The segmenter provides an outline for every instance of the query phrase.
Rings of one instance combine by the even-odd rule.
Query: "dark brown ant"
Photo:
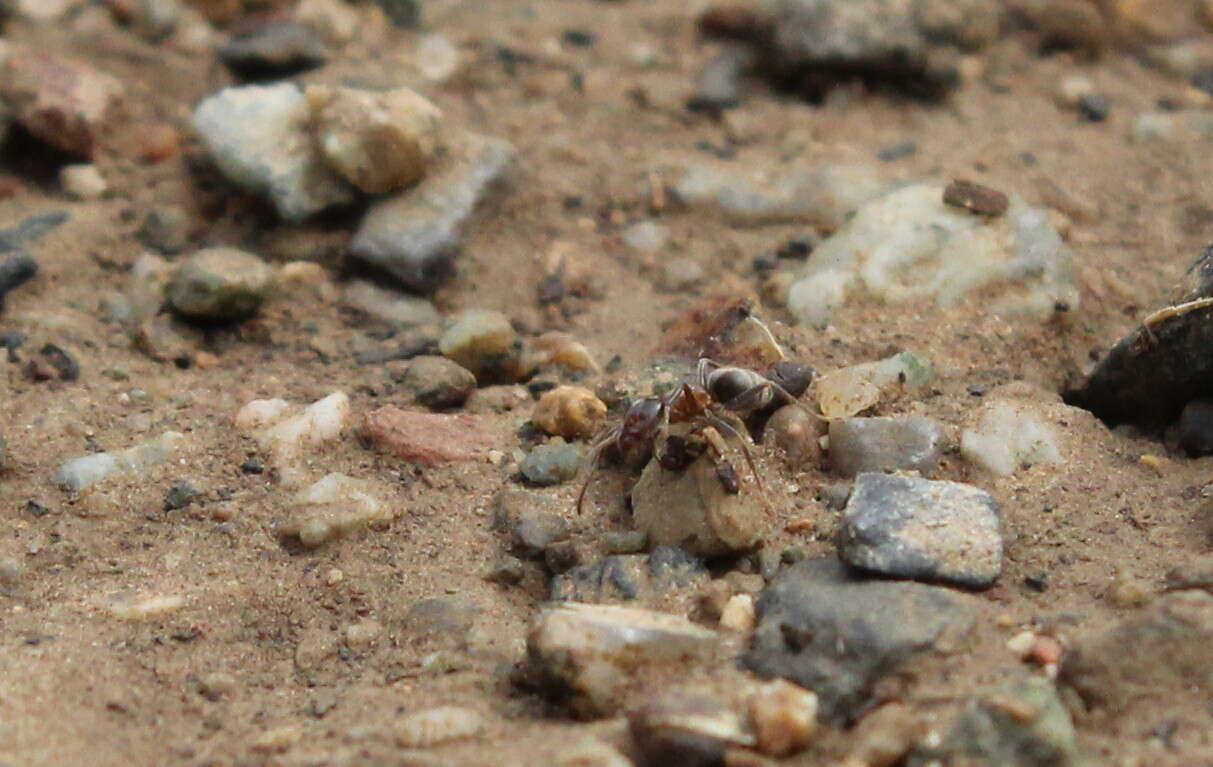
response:
[[[666,470],[681,470],[706,452],[713,462],[717,476],[726,492],[733,494],[740,492],[740,478],[725,454],[725,436],[737,442],[759,489],[765,495],[759,473],[747,444],[747,429],[740,417],[766,410],[777,404],[790,404],[810,412],[780,383],[749,369],[722,365],[708,358],[700,358],[695,383],[683,383],[663,396],[638,400],[629,407],[621,423],[611,429],[594,444],[586,460],[586,476],[577,498],[577,510],[579,514],[595,470],[605,451],[614,449],[628,462],[642,464],[654,456]],[[804,386],[796,385],[802,393],[812,372],[801,366],[777,367],[773,374],[804,378]],[[670,436],[670,424],[692,424],[690,432],[684,436]]]

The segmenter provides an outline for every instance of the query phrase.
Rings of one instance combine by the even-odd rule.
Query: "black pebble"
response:
[[[1179,441],[1184,450],[1193,458],[1213,454],[1213,400],[1200,399],[1191,401],[1185,406],[1179,421]]]
[[[1080,116],[1084,121],[1091,122],[1102,122],[1108,117],[1110,110],[1110,105],[1108,101],[1104,96],[1097,94],[1085,94],[1079,99],[1078,108]]]
[[[182,509],[189,505],[199,496],[199,492],[188,480],[176,480],[171,484],[164,501],[164,510],[169,511]]]
[[[256,458],[249,458],[240,465],[241,471],[248,474],[258,475],[264,473],[265,467],[262,461]]]
[[[565,42],[576,47],[588,47],[593,45],[595,41],[595,35],[588,31],[576,29],[565,29],[562,36]]]

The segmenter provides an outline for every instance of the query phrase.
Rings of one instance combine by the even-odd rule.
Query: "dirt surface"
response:
[[[9,296],[0,329],[27,333],[23,356],[52,342],[70,351],[83,370],[77,382],[31,382],[18,362],[1,366],[0,419],[9,454],[0,476],[0,554],[20,564],[20,575],[0,586],[0,764],[537,764],[590,734],[623,743],[621,720],[579,724],[514,681],[530,622],[548,592],[542,568],[528,564],[522,584],[505,588],[484,579],[504,540],[490,525],[495,493],[516,483],[516,461],[533,400],[488,416],[506,461],[414,466],[370,450],[353,433],[308,460],[310,480],[335,470],[372,481],[395,521],[304,552],[285,547],[273,532],[291,492],[239,467],[258,448],[232,425],[238,407],[258,397],[309,403],[337,389],[349,393],[355,420],[398,399],[385,365],[358,365],[352,356],[375,328],[325,297],[303,292],[270,302],[255,321],[205,332],[200,343],[218,362],[186,369],[151,360],[101,315],[99,295],[124,291],[141,246],[135,231],[151,206],[180,203],[194,215],[194,245],[235,244],[274,258],[266,242],[284,229],[266,206],[223,185],[192,138],[179,156],[152,165],[122,149],[136,125],[161,119],[187,133],[192,105],[232,80],[216,59],[149,44],[93,10],[70,23],[9,22],[7,39],[72,55],[123,80],[124,111],[98,161],[112,188],[103,201],[72,202],[54,181],[59,162],[25,136],[10,141],[3,164],[24,186],[0,204],[0,225],[9,226],[37,213],[66,209],[71,219],[31,247],[42,273]],[[716,161],[703,147],[731,147],[725,167],[775,169],[787,163],[869,163],[890,179],[972,179],[1065,214],[1082,296],[1081,307],[1046,323],[992,317],[976,299],[942,311],[925,304],[849,304],[821,331],[792,325],[780,306],[758,306],[792,356],[825,372],[908,348],[930,357],[941,374],[927,393],[882,401],[877,413],[927,415],[955,428],[970,422],[989,389],[1015,380],[1055,393],[1090,367],[1092,350],[1104,349],[1160,305],[1213,232],[1213,161],[1208,138],[1186,134],[1150,144],[1132,140],[1133,120],[1186,85],[1114,50],[1093,63],[1064,53],[1043,57],[1017,36],[974,59],[1003,67],[999,89],[971,77],[943,104],[927,104],[845,87],[814,106],[749,83],[743,105],[720,122],[681,108],[712,48],[695,33],[696,6],[681,1],[495,0],[491,3],[432,0],[425,23],[460,46],[468,66],[445,86],[426,83],[412,65],[417,33],[372,25],[304,82],[415,86],[435,101],[453,123],[510,140],[520,152],[512,188],[468,235],[454,277],[434,298],[444,315],[470,306],[502,310],[524,331],[568,330],[602,363],[619,356],[618,367],[588,382],[647,382],[663,326],[708,294],[760,295],[751,259],[804,230],[798,226],[730,227],[713,216],[674,205],[652,212],[652,182],[668,184],[689,163]],[[974,645],[906,694],[911,702],[958,695],[1017,663],[1004,644],[1032,622],[1096,631],[1130,612],[1107,595],[1119,576],[1160,592],[1165,571],[1208,550],[1210,529],[1201,505],[1212,464],[1128,429],[1111,432],[1088,413],[1055,407],[1064,462],[992,478],[951,453],[938,477],[975,483],[1000,501],[1008,556],[998,586],[983,594]],[[837,514],[816,497],[826,471],[791,472],[774,448],[757,449],[774,505],[765,548],[800,545],[813,557],[833,552]],[[49,479],[66,458],[129,446],[168,429],[187,435],[179,460],[72,495]],[[408,757],[384,734],[400,713],[446,702],[475,708],[489,721],[485,736]],[[583,542],[629,526],[623,493],[633,478],[609,469],[593,487],[585,515],[574,516],[575,483],[533,491],[536,505],[566,515]],[[671,250],[703,265],[707,281],[691,293],[658,290],[659,260],[621,245],[622,227],[651,216],[670,228]],[[1155,753],[1162,710],[1127,723],[1077,720],[1081,752],[1095,763]],[[601,286],[601,296],[570,299],[567,318],[545,314],[534,299],[549,256],[557,251]],[[432,597],[475,606],[465,638],[427,637],[405,626],[410,607]],[[1061,76],[1086,72],[1113,106],[1107,122],[1085,123],[1053,101]],[[297,257],[320,259],[336,282],[343,273],[323,245],[353,224],[337,215],[308,225]],[[184,605],[150,620],[117,620],[109,608],[125,595],[179,595]],[[1193,710],[1180,728],[1167,759],[1200,752],[1209,714]],[[164,511],[165,492],[177,479],[189,479],[204,495],[184,510]],[[787,762],[824,765],[846,751],[844,735]],[[371,646],[343,647],[346,627],[371,620],[383,627]],[[235,680],[215,701],[199,693],[200,681],[219,671]],[[878,150],[909,139],[918,152],[888,164],[876,160]],[[286,727],[298,740],[285,750],[264,749],[266,733]],[[594,32],[588,48],[561,42],[567,28]],[[300,645],[323,648],[319,660],[300,660]],[[529,55],[507,67],[498,47]],[[444,653],[444,673],[433,671],[433,653]],[[101,374],[125,368],[128,381]]]

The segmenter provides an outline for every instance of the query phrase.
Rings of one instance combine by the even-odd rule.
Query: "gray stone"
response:
[[[185,508],[201,495],[200,491],[188,480],[177,480],[172,483],[165,497],[163,506],[165,511],[179,510]]]
[[[521,582],[525,575],[525,565],[520,559],[504,553],[495,560],[486,578],[490,581],[504,586],[515,585]]]
[[[415,402],[435,410],[460,407],[476,388],[476,380],[473,374],[461,366],[443,357],[431,356],[421,356],[413,359],[407,367],[401,380],[401,385],[405,393]]]
[[[428,598],[411,605],[402,623],[411,643],[446,646],[451,647],[464,645],[476,619],[481,610],[477,605],[468,600],[459,598]]]
[[[576,476],[581,462],[580,448],[574,444],[554,444],[552,445],[539,445],[530,452],[522,462],[520,469],[522,475],[528,483],[539,486],[551,486],[560,484],[569,480]]]
[[[147,214],[138,234],[141,242],[152,249],[165,253],[178,253],[188,245],[191,224],[188,212],[179,205],[162,205],[154,208]]]
[[[740,81],[745,71],[752,65],[754,56],[749,49],[739,46],[727,46],[707,63],[701,71],[696,82],[695,92],[688,101],[688,108],[694,111],[713,113],[737,106],[740,101]]]
[[[1213,454],[1213,400],[1204,399],[1190,401],[1184,408],[1179,419],[1179,443],[1189,455],[1195,457]]]
[[[372,205],[355,235],[351,249],[353,256],[387,271],[413,290],[430,293],[453,271],[453,258],[475,210],[504,177],[516,154],[510,143],[499,139],[473,136],[462,152],[445,167],[435,168],[418,186]]]
[[[567,603],[545,608],[540,614],[528,639],[528,668],[551,696],[566,703],[574,715],[585,717],[609,716],[625,706],[629,695],[650,683],[654,672],[661,669],[683,668],[688,664],[711,657],[717,648],[717,635],[679,616],[612,605],[590,605]]]
[[[743,664],[760,675],[785,677],[819,694],[823,720],[840,725],[856,715],[868,698],[872,684],[929,651],[948,652],[967,635],[973,624],[974,601],[947,589],[918,583],[865,580],[851,573],[835,558],[806,561],[784,568],[762,593],[758,603],[759,623]]]
[[[1077,636],[1063,658],[1060,680],[1076,690],[1088,708],[1102,711],[1113,716],[1129,718],[1146,711],[1152,719],[1161,719],[1165,710],[1193,711],[1206,705],[1213,692],[1213,596],[1202,590],[1185,590],[1165,595],[1143,610],[1104,630]]]
[[[747,481],[737,494],[730,494],[722,484],[711,461],[703,457],[681,471],[666,471],[656,460],[650,461],[631,493],[634,525],[647,535],[650,546],[679,546],[698,556],[717,556],[751,550],[762,537],[768,521],[757,488]]]
[[[932,419],[912,417],[846,418],[832,421],[829,426],[829,453],[831,466],[835,472],[850,477],[865,472],[881,472],[907,470],[929,473],[936,471],[943,453],[945,438],[942,426]]]
[[[1052,681],[1041,677],[1025,676],[1010,684],[986,691],[971,698],[940,746],[933,748],[921,748],[908,760],[911,767],[946,764],[998,767],[1067,767],[1079,763],[1073,724]]]
[[[552,579],[550,600],[595,603],[639,602],[646,605],[659,600],[678,590],[695,590],[710,579],[708,572],[698,560],[676,547],[660,547],[647,555],[609,555],[592,563],[571,569]]]
[[[389,21],[395,26],[405,28],[415,28],[421,25],[421,0],[375,0],[382,10]]]
[[[267,294],[273,275],[271,268],[256,256],[234,248],[207,248],[193,254],[179,266],[165,287],[165,297],[171,309],[187,318],[218,322],[231,322],[246,319],[256,314]]]
[[[288,76],[316,68],[324,64],[328,55],[327,47],[317,31],[308,25],[287,21],[275,21],[258,26],[247,33],[234,38],[218,49],[219,56],[232,72],[244,79],[270,79]]]
[[[439,323],[441,316],[431,301],[425,298],[382,287],[365,280],[352,280],[343,291],[343,304],[365,314],[374,319],[398,328],[405,328]]]
[[[203,100],[194,111],[193,125],[221,173],[236,185],[269,198],[282,218],[291,221],[299,221],[332,206],[349,203],[355,199],[355,190],[324,163],[315,148],[310,130],[311,108],[302,91],[292,82],[277,85],[229,87]]]
[[[840,556],[850,565],[888,576],[921,580],[935,580],[973,587],[985,587],[993,584],[1001,572],[1003,548],[998,505],[985,491],[966,484],[875,473],[864,473],[857,476],[853,492],[844,511]]]
[[[516,519],[512,521],[511,537],[513,550],[519,556],[529,558],[540,556],[545,549],[554,542],[567,539],[570,535],[570,528],[567,520],[557,514],[530,509],[523,509],[518,512]]]

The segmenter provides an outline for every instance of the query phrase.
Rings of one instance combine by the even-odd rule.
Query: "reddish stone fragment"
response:
[[[417,463],[437,463],[480,459],[494,443],[493,437],[480,418],[469,414],[436,414],[402,410],[393,406],[385,406],[368,414],[365,421],[366,434],[378,450]]]
[[[140,159],[150,162],[160,162],[171,158],[178,154],[180,146],[180,141],[178,133],[174,127],[166,123],[152,123],[137,128],[134,133],[135,152]]]
[[[118,80],[80,63],[46,53],[18,50],[10,56],[0,73],[0,96],[10,104],[19,123],[34,137],[55,148],[91,160],[96,152],[102,125],[108,112],[121,96],[122,86]]]

